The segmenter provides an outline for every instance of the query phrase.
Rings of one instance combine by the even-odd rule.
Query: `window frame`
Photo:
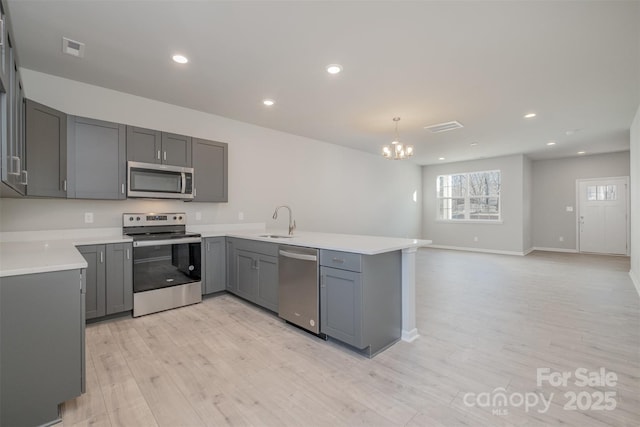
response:
[[[463,223],[500,224],[503,222],[502,211],[502,195],[501,197],[502,172],[499,168],[493,170],[489,170],[462,172],[438,175],[436,178],[436,198],[437,202],[436,217],[436,221],[440,222]],[[474,174],[485,174],[488,173],[499,173],[499,184],[497,194],[481,195],[470,195],[469,188],[470,176]],[[497,199],[497,218],[488,218],[484,219],[478,218],[471,218],[471,200],[480,198]],[[450,181],[455,176],[465,176],[461,181],[465,183],[460,188],[462,195],[454,197],[452,189],[449,191],[450,195],[446,196],[441,196],[440,186],[441,178],[445,178],[449,177]],[[461,198],[464,202],[464,218],[454,218],[450,213],[451,218],[443,218],[443,201],[447,200],[451,200],[453,205],[453,200],[460,200]],[[452,184],[449,188],[454,188]]]

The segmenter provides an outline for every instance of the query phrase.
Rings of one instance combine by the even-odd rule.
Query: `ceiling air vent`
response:
[[[457,121],[452,121],[450,122],[442,123],[424,127],[424,128],[432,133],[438,133],[452,130],[462,128],[463,126],[462,124]]]
[[[62,49],[64,53],[80,58],[84,57],[84,53],[85,45],[84,43],[79,42],[63,37],[62,42],[63,40],[63,45]]]

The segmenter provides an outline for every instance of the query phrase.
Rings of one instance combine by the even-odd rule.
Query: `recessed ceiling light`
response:
[[[327,72],[331,74],[337,74],[341,72],[342,70],[342,66],[338,64],[331,64],[326,67]]]
[[[188,62],[188,60],[185,56],[177,54],[175,55],[173,55],[172,59],[177,63],[184,64]]]
[[[446,159],[445,158],[445,157],[439,157],[438,161],[439,160],[441,161]]]
[[[529,113],[525,115],[524,114],[524,118],[528,119],[536,117],[536,113]]]
[[[552,146],[556,145],[556,142],[554,141],[550,141],[545,144],[548,146]]]
[[[478,146],[479,143],[477,142],[473,142],[469,145],[472,147]]]
[[[266,99],[262,101],[265,106],[271,106],[275,104],[275,101],[274,101],[270,99]]]
[[[587,153],[584,151],[580,151],[576,153],[579,155],[583,155]]]

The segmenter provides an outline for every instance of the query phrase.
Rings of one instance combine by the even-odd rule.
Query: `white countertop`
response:
[[[123,236],[120,228],[110,228],[108,229],[53,230],[17,232],[6,232],[1,234],[0,251],[0,277],[87,268],[87,263],[75,246],[132,242],[129,236]]]
[[[132,238],[122,235],[120,228],[104,228],[102,229],[52,230],[0,233],[0,277],[86,268],[88,264],[75,246],[131,242]],[[292,238],[267,238],[260,235],[270,234],[286,236],[286,231],[265,231],[264,223],[254,224],[228,224],[197,226],[187,227],[188,231],[201,233],[203,237],[227,236],[289,245],[310,247],[371,255],[393,251],[427,246],[432,241],[413,239],[356,235],[296,231]]]
[[[249,239],[288,245],[308,247],[371,255],[406,249],[422,247],[431,244],[430,240],[413,239],[389,237],[362,235],[341,234],[298,231],[294,232],[292,237],[273,238],[267,237],[263,237],[260,235],[268,235],[287,236],[287,231],[243,231],[227,232],[225,236]]]

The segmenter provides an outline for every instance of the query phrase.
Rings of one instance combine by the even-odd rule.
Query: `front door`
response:
[[[627,203],[628,197],[628,177],[620,178],[606,178],[583,180],[578,180],[578,198],[579,204],[578,208],[579,252],[626,255],[628,244],[628,221],[627,217],[628,207]]]

